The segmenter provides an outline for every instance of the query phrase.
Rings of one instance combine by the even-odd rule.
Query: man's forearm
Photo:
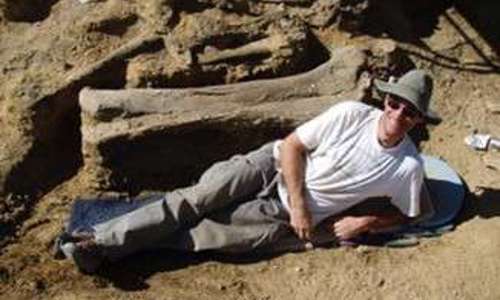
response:
[[[389,213],[385,214],[377,214],[366,216],[368,220],[366,228],[368,232],[376,232],[385,230],[390,228],[408,223],[410,219],[400,213]]]
[[[298,138],[293,134],[286,138],[281,147],[281,154],[280,152],[282,174],[286,185],[289,196],[289,204],[291,208],[302,208],[307,206],[304,200],[304,150],[299,143]]]
[[[304,196],[304,155],[306,150],[305,147],[294,133],[293,133],[287,137],[281,146],[280,152],[282,174],[289,194],[288,202],[290,209],[290,224],[293,229],[299,238],[306,240],[310,240],[313,227],[312,218]]]
[[[380,213],[364,215],[355,215],[333,216],[324,221],[325,228],[342,240],[349,239],[357,236],[363,233],[374,233],[382,231],[407,223],[410,219],[399,213],[390,212],[388,213]]]

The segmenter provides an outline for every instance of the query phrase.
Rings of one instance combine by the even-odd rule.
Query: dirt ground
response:
[[[433,107],[444,119],[439,126],[428,128],[430,138],[421,145],[423,152],[443,158],[459,173],[468,188],[467,203],[457,222],[455,230],[440,237],[423,239],[418,246],[404,248],[362,247],[354,248],[317,249],[302,253],[293,253],[270,257],[228,257],[204,254],[198,255],[169,252],[144,253],[112,266],[98,276],[83,275],[68,261],[53,260],[51,252],[52,242],[67,216],[71,202],[77,196],[92,193],[84,174],[76,172],[67,180],[44,192],[34,205],[25,221],[16,228],[16,236],[0,252],[0,299],[7,299],[306,299],[500,299],[500,164],[500,153],[494,151],[480,152],[472,150],[464,144],[464,137],[473,132],[488,133],[500,137],[500,113],[492,107],[500,105],[500,61],[495,51],[500,51],[500,42],[493,40],[455,8],[450,8],[437,17],[432,34],[420,37],[418,43],[399,43],[417,65],[431,73],[435,80]],[[79,30],[79,23],[62,31],[49,18],[35,23],[3,23],[0,50],[3,63],[2,95],[3,127],[15,122],[7,116],[15,112],[22,103],[10,103],[6,95],[13,94],[26,82],[36,86],[37,77],[52,74],[54,84],[64,76],[66,70],[102,57],[102,53],[134,36],[138,29],[133,26],[123,35],[104,35],[97,33],[83,37],[67,32]],[[371,36],[347,34],[332,27],[315,31],[321,41],[328,45],[360,45],[376,38]],[[69,38],[81,39],[74,48],[65,53],[54,52],[51,56],[40,56],[29,45],[36,42],[38,49],[70,43]],[[65,11],[81,5],[76,1],[59,1],[48,11],[64,19]],[[11,133],[3,142],[1,149],[13,150],[6,145],[16,136]],[[96,45],[90,39],[99,39],[99,47],[85,45]]]

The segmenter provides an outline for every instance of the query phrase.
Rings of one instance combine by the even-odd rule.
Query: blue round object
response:
[[[465,191],[463,183],[457,173],[444,161],[435,157],[426,155],[422,155],[424,165],[425,179],[431,200],[434,206],[435,213],[430,219],[419,224],[419,227],[426,229],[433,229],[450,224],[457,216],[463,207],[465,195]]]

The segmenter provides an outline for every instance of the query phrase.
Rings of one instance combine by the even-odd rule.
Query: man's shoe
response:
[[[104,256],[100,247],[96,245],[91,234],[85,235],[76,234],[74,236],[68,233],[64,233],[55,240],[54,258],[58,259],[67,258],[72,260],[81,272],[88,274],[91,274],[96,272],[104,261]]]

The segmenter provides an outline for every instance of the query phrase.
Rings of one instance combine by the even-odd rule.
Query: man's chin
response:
[[[404,126],[397,124],[388,124],[385,129],[386,129],[386,134],[390,137],[395,140],[398,140],[404,137],[408,129],[406,126]]]
[[[399,140],[403,138],[405,136],[406,132],[405,130],[394,130],[389,132],[388,133],[389,137],[393,140]]]

